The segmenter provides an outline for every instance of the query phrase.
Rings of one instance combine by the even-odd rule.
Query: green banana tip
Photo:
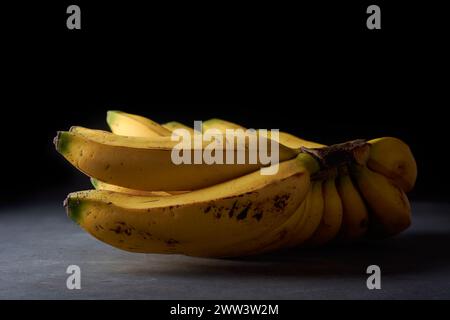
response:
[[[67,140],[70,140],[66,138],[68,137],[68,132],[64,131],[58,131],[57,134],[53,140],[53,143],[56,149],[59,153],[64,154],[67,150],[69,141]]]
[[[120,114],[124,114],[125,112],[118,110],[108,110],[106,114],[106,120],[108,124],[114,120],[116,116],[116,115]]]
[[[82,202],[75,195],[75,197],[70,194],[69,194],[65,200],[64,199],[63,205],[65,208],[68,217],[73,221],[78,224],[79,224],[81,216],[82,211],[81,208]]]
[[[97,180],[91,177],[90,179],[92,186],[96,189],[98,189],[98,184]]]

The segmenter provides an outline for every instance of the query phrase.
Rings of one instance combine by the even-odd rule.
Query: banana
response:
[[[310,175],[304,164],[304,157],[310,157],[302,153],[297,158],[282,162],[276,175],[264,176],[256,172],[207,188],[184,194],[160,197],[138,196],[99,190],[82,191],[70,194],[65,202],[69,217],[96,238],[115,247],[132,252],[155,253],[179,253],[196,256],[215,257],[226,256],[233,247],[232,255],[239,255],[241,251],[240,247],[235,245],[264,235],[278,225],[282,224],[292,215],[303,200],[310,186]]]
[[[193,135],[195,132],[196,131],[192,128],[181,123],[175,121],[171,121],[161,125],[172,132],[177,129],[184,129],[188,131],[189,133]]]
[[[170,192],[160,191],[145,191],[133,189],[131,189],[110,184],[103,182],[93,178],[91,178],[91,183],[96,190],[100,190],[111,191],[120,193],[124,193],[133,195],[150,196],[169,196],[171,195],[185,193],[189,191],[173,191],[169,193]]]
[[[275,250],[282,247],[284,242],[291,236],[292,231],[299,221],[306,215],[305,210],[299,208],[287,221],[262,237],[250,240],[243,243],[239,244],[239,249],[240,255],[245,255],[258,254],[262,252],[267,252]],[[211,129],[217,129],[226,134],[226,129],[241,129],[245,130],[245,128],[230,122],[218,119],[211,119],[203,122],[203,127],[204,131]],[[97,187],[100,186],[100,189],[130,193],[132,193],[132,190],[102,183],[97,183]],[[188,129],[192,134],[195,130],[177,122],[170,122],[162,125],[168,129],[173,130],[181,128]],[[295,149],[303,146],[314,147],[318,147],[318,144],[308,144],[303,143],[295,145]],[[319,168],[317,163],[310,163],[311,172],[316,172]],[[236,249],[232,248],[229,252],[224,254],[228,256],[232,256]],[[283,134],[290,141],[297,137],[295,137],[288,134]],[[297,139],[303,142],[306,140]]]
[[[381,236],[393,236],[408,228],[411,222],[411,209],[409,201],[404,191],[400,188],[390,179],[379,173],[373,171],[363,165],[354,165],[351,169],[356,180],[360,191],[367,203],[370,209],[370,227],[374,234]]]
[[[343,241],[353,240],[357,239],[364,235],[367,231],[369,215],[368,210],[359,192],[355,186],[349,174],[347,165],[339,169],[339,176],[337,179],[337,187],[342,203],[343,210],[342,225],[339,236]]]
[[[415,184],[417,176],[417,165],[409,146],[399,139],[391,137],[384,137],[369,141],[370,146],[371,145],[369,158],[367,164],[370,169],[386,176],[394,181],[406,192],[411,191]]]
[[[325,145],[310,141],[300,138],[288,133],[280,131],[279,134],[279,142],[283,145],[288,147],[292,149],[300,149],[301,147],[314,148],[320,148],[325,147]],[[213,129],[217,129],[223,132],[227,129],[241,129],[246,130],[246,128],[234,123],[224,120],[215,118],[207,120],[203,124],[203,130]],[[268,136],[270,139],[270,131]]]
[[[340,230],[342,224],[343,208],[341,200],[335,183],[336,175],[335,169],[323,183],[323,191],[324,205],[322,218],[320,223],[313,235],[307,240],[307,244],[311,246],[319,246],[327,243],[334,239]]]
[[[232,122],[216,118],[215,118],[207,120],[205,122],[204,120],[202,128],[203,132],[213,129],[217,129],[225,133],[226,129],[231,129],[235,130],[240,129],[246,130],[246,128]]]
[[[137,115],[126,113],[125,112],[112,110],[107,112],[107,122],[112,132],[119,135],[138,137],[148,137],[171,136],[172,133],[171,130],[167,129],[155,122],[147,118]]]
[[[304,218],[299,221],[291,234],[288,238],[284,246],[288,248],[300,246],[304,244],[312,236],[319,226],[323,216],[324,208],[324,200],[322,187],[323,181],[321,180],[316,180],[311,182],[310,192],[308,194],[304,202],[299,210],[304,212]]]
[[[176,141],[172,141],[170,137],[162,137],[148,138],[121,136],[98,130],[93,130],[74,126],[69,132],[59,132],[55,140],[56,149],[71,163],[82,172],[101,181],[118,186],[145,191],[169,191],[194,190],[214,185],[255,171],[263,167],[259,161],[255,164],[195,164],[184,164],[176,165],[172,159],[172,152],[180,143]],[[279,162],[295,158],[299,152],[279,145]],[[207,146],[204,141],[200,149],[196,149],[201,157]],[[191,152],[191,160],[197,151],[192,147]],[[229,150],[223,149],[223,159]],[[246,151],[250,149],[250,145],[246,144]],[[237,149],[235,147],[234,154],[236,160]],[[195,146],[195,142],[191,141],[191,145]]]

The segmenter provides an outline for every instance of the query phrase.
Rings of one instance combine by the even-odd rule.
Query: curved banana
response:
[[[370,146],[371,145],[369,158],[366,165],[372,170],[386,176],[394,181],[406,192],[411,191],[415,184],[417,176],[417,165],[413,155],[408,145],[399,139],[391,137],[384,137],[369,141]]]
[[[190,134],[194,134],[195,132],[196,131],[192,128],[181,123],[174,121],[170,121],[172,122],[169,122],[162,124],[163,127],[171,131],[172,132],[175,130],[179,129],[183,129],[187,130]]]
[[[288,219],[302,202],[309,187],[310,176],[301,158],[305,156],[300,154],[298,158],[281,163],[277,175],[264,176],[256,172],[207,188],[184,194],[160,197],[136,196],[127,194],[96,190],[76,192],[69,195],[66,201],[68,215],[84,229],[98,239],[115,247],[133,252],[156,253],[180,253],[197,256],[226,256],[229,248],[233,247],[233,255],[239,255],[241,247],[233,245],[260,237]]]
[[[236,130],[237,129],[241,129],[246,130],[246,128],[235,123],[228,121],[216,118],[212,118],[203,122],[203,127],[202,125],[203,132],[204,132],[211,129],[217,129],[223,131],[224,133],[226,129],[232,129]]]
[[[121,111],[112,110],[107,112],[107,122],[112,132],[119,135],[141,137],[148,137],[171,136],[172,131],[145,117],[133,114],[126,113]]]
[[[360,190],[370,209],[370,227],[375,234],[381,236],[391,236],[399,233],[409,227],[411,220],[411,209],[409,201],[404,191],[400,188],[391,180],[383,175],[373,171],[363,165],[355,165],[351,168]]]
[[[310,192],[302,205],[304,207],[299,209],[305,212],[304,218],[298,222],[291,235],[286,242],[285,247],[289,248],[303,245],[315,232],[319,226],[323,216],[324,209],[323,184],[323,180],[316,180],[311,182]]]
[[[342,224],[343,208],[340,196],[337,190],[335,181],[336,177],[335,172],[323,182],[323,191],[324,205],[322,218],[320,223],[313,235],[307,240],[307,244],[313,246],[319,246],[327,243],[334,239],[339,232]]]
[[[90,176],[107,183],[133,189],[148,191],[174,191],[199,189],[226,181],[258,170],[264,166],[259,161],[255,164],[229,164],[225,165],[216,163],[210,164],[175,164],[172,159],[172,152],[179,147],[179,142],[171,140],[171,137],[162,137],[148,138],[121,136],[98,130],[94,130],[78,127],[73,127],[70,132],[59,132],[55,140],[56,149],[70,162],[81,171]],[[299,152],[277,144],[279,148],[279,162],[295,158]],[[197,152],[202,156],[208,145],[204,141],[200,149],[190,148],[192,160]],[[224,160],[228,150],[222,148]],[[233,150],[236,159],[237,149]],[[246,152],[251,148],[247,145]],[[191,145],[196,146],[192,140]]]
[[[343,210],[342,225],[339,236],[343,240],[352,240],[357,239],[364,235],[367,232],[369,215],[368,210],[360,193],[355,186],[348,172],[348,167],[341,167],[339,171],[339,176],[337,179],[337,187],[342,203]]]
[[[284,132],[279,132],[279,142],[283,145],[288,147],[292,149],[300,149],[301,147],[314,148],[318,148],[325,147],[325,145],[310,141],[300,138],[288,133]],[[223,132],[227,129],[241,129],[246,130],[246,128],[234,123],[225,120],[214,118],[203,122],[203,130],[205,131],[209,129],[217,129]],[[270,139],[270,133],[269,136]]]

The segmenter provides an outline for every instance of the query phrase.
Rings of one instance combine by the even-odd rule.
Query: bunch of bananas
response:
[[[264,253],[283,248],[323,245],[332,241],[352,241],[368,235],[382,237],[398,234],[411,224],[411,210],[406,193],[413,188],[417,174],[416,163],[409,147],[399,139],[388,137],[367,141],[359,140],[328,146],[304,140],[284,132],[279,133],[279,168],[275,175],[260,175],[261,164],[214,164],[176,165],[171,160],[171,152],[176,143],[170,138],[177,128],[193,133],[194,129],[177,122],[159,124],[147,118],[118,111],[108,111],[107,122],[113,133],[73,126],[69,131],[60,131],[55,139],[56,149],[74,166],[90,177],[95,190],[82,191],[69,194],[65,202],[69,217],[97,239],[118,248],[129,251],[147,253],[173,253],[209,257],[233,257]],[[217,118],[203,122],[203,130],[216,129],[223,133],[227,129],[246,129],[238,125]]]

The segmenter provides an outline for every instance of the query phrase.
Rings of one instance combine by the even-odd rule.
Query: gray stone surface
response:
[[[300,251],[296,250],[251,258],[230,260],[207,259],[179,256],[133,254],[117,250],[94,239],[69,220],[59,202],[49,205],[0,209],[0,298],[5,299],[328,299],[393,299],[426,298],[433,299],[450,298],[450,204],[414,203],[414,225],[407,232],[393,239],[360,243],[345,247],[334,247],[318,250]],[[82,290],[66,290],[66,267],[72,264],[80,265],[82,276]],[[368,290],[366,286],[366,267],[372,264],[380,265],[382,272],[382,290]]]

